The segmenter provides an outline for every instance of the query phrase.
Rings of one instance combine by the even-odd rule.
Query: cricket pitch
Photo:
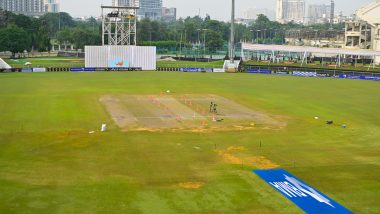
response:
[[[100,101],[104,106],[118,127],[126,131],[131,131],[146,130],[151,131],[168,129],[175,130],[241,130],[257,128],[281,128],[287,124],[275,119],[264,113],[256,111],[223,97],[211,94],[205,95],[182,95],[162,94],[160,95],[106,95],[101,97]],[[210,106],[211,102],[217,105],[217,112],[213,112],[214,109]]]

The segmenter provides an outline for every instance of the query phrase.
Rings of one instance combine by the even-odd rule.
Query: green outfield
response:
[[[302,211],[250,171],[254,169],[283,168],[356,213],[380,213],[380,86],[378,82],[340,79],[325,79],[245,74],[156,72],[94,73],[68,73],[0,73],[0,213],[9,213],[302,213]],[[161,109],[151,110],[154,106],[162,108],[164,100],[169,100],[165,107],[175,106],[175,113],[190,112],[195,117],[198,111],[188,97],[202,107],[207,107],[200,98],[217,97],[226,101],[218,107],[220,111],[244,109],[245,115],[255,111],[281,122],[278,126],[264,126],[254,116],[242,118],[252,126],[246,129],[234,124],[236,129],[211,129],[214,123],[207,114],[202,119],[209,118],[206,125],[199,122],[199,126],[187,130],[153,129],[129,129],[117,123],[118,119],[128,119],[127,115],[139,115],[143,126],[151,116],[166,117]],[[122,103],[124,108],[111,108],[100,101],[106,96],[111,97],[114,103]],[[108,131],[104,133],[99,132],[102,123],[108,123]],[[334,120],[334,125],[326,125],[325,120]],[[347,124],[347,129],[342,129],[341,124]],[[236,106],[231,109],[228,103]],[[227,116],[224,122],[230,123]]]
[[[56,68],[67,67],[67,68],[74,67],[84,67],[85,63],[84,58],[72,57],[34,57],[36,58],[15,59],[4,59],[11,67],[16,68],[40,67],[52,67]]]

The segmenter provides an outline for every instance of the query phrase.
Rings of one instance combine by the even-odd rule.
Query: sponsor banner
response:
[[[140,67],[129,67],[127,68],[102,68],[104,72],[105,71],[142,71],[142,68]],[[98,71],[99,71],[98,69],[100,68],[95,69]]]
[[[317,75],[317,73],[315,72],[307,72],[293,71],[293,75],[296,76],[311,77],[316,77]]]
[[[84,71],[87,72],[95,72],[96,70],[96,68],[84,68]]]
[[[46,68],[33,68],[33,72],[46,72],[47,71]]]
[[[329,75],[327,74],[317,74],[317,77],[326,78],[324,77],[329,77]]]
[[[94,68],[70,68],[70,71],[73,72],[93,72],[97,70]]]
[[[23,68],[22,67],[21,72],[33,72],[32,68]]]
[[[276,71],[275,73],[278,75],[287,75],[290,74],[286,71]]]
[[[111,59],[113,60],[109,60],[108,65],[108,67],[113,68],[128,68],[129,66],[129,61],[124,59]]]
[[[370,77],[366,76],[365,79],[366,80],[380,81],[380,77]]]
[[[264,180],[270,185],[308,214],[349,214],[353,213],[344,207],[317,190],[311,187],[302,181],[286,171],[282,169],[276,169],[272,170],[254,170],[253,172]]]
[[[70,71],[73,72],[81,72],[85,69],[81,68],[70,68]]]
[[[352,79],[362,79],[362,76],[358,75],[349,75],[345,78]]]
[[[198,68],[180,68],[180,71],[185,72],[200,72],[206,69]]]
[[[354,79],[369,80],[375,80],[375,81],[379,79],[379,77],[366,76],[362,75],[351,75],[345,74],[341,74],[337,77],[341,78],[350,79]]]
[[[217,73],[221,73],[226,71],[225,70],[224,68],[215,68],[214,67],[213,72]]]
[[[357,75],[343,74],[339,74],[339,78],[355,79],[363,79],[363,76]]]
[[[270,70],[260,70],[254,69],[251,69],[247,70],[247,73],[251,73],[262,74],[270,74],[273,72]]]

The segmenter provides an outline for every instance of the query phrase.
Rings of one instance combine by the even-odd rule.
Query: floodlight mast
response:
[[[230,63],[233,64],[234,64],[235,52],[235,28],[234,24],[235,22],[235,0],[232,0],[231,17],[231,27],[230,32],[231,30],[230,41]]]
[[[137,45],[137,9],[139,9],[139,5],[134,4],[127,6],[101,6],[102,12],[102,42],[103,46],[106,45]],[[140,1],[134,1],[138,3]]]

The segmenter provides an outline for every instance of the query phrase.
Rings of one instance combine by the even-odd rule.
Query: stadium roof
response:
[[[242,43],[242,49],[244,50],[257,51],[281,51],[285,52],[308,53],[319,53],[326,54],[347,55],[368,56],[380,56],[380,51],[364,50],[354,50],[339,48],[319,48],[315,47],[299,46],[276,45],[250,44],[252,43]]]

